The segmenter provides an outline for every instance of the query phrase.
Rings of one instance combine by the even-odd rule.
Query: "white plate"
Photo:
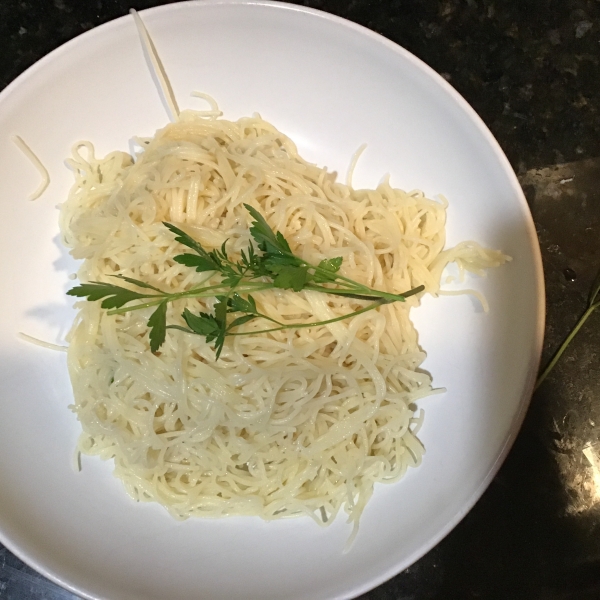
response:
[[[177,3],[142,13],[182,106],[201,106],[189,93],[199,89],[215,96],[229,119],[258,111],[296,141],[305,158],[345,173],[352,154],[363,141],[369,145],[356,170],[355,184],[373,186],[389,171],[396,186],[444,194],[450,199],[448,243],[470,238],[509,253],[514,262],[467,283],[485,292],[492,310],[487,315],[467,296],[428,299],[414,312],[435,384],[449,390],[422,402],[427,414],[421,437],[427,449],[423,465],[394,486],[379,485],[362,518],[360,532],[349,554],[341,554],[350,530],[342,518],[323,530],[305,518],[265,524],[258,519],[194,520],[174,522],[160,506],[133,503],[113,476],[111,464],[84,457],[82,474],[74,474],[70,464],[79,426],[67,407],[72,400],[64,356],[17,340],[18,330],[60,343],[74,315],[64,294],[75,266],[59,244],[56,205],[64,199],[72,179],[63,162],[74,140],[92,139],[100,153],[127,148],[132,135],[150,135],[168,120],[144,60],[132,17],[122,18],[84,34],[47,56],[8,87],[0,97],[0,206],[1,298],[0,539],[8,548],[45,575],[86,598],[138,600],[344,598],[364,592],[404,569],[435,545],[467,513],[493,477],[517,433],[525,412],[538,364],[544,320],[542,271],[536,235],[525,200],[505,156],[476,114],[450,86],[414,56],[372,32],[332,16],[296,6],[254,2]],[[38,174],[8,138],[16,132],[26,140],[48,168],[53,180],[44,196],[34,203],[25,199],[38,183]]]

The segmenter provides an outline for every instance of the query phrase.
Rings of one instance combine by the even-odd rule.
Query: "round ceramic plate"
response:
[[[73,179],[63,162],[75,140],[90,139],[101,154],[117,149],[126,150],[133,135],[149,136],[168,119],[145,61],[132,17],[122,18],[82,35],[50,54],[10,85],[0,96],[0,237],[2,294],[0,300],[0,388],[2,407],[0,430],[0,538],[7,547],[46,576],[86,598],[136,600],[348,598],[370,589],[410,565],[443,538],[473,505],[493,477],[517,433],[527,405],[538,364],[544,319],[542,270],[535,231],[522,192],[505,156],[476,114],[446,82],[408,52],[364,28],[320,12],[285,4],[210,1],[171,4],[142,13],[182,107],[202,107],[202,102],[189,96],[194,89],[210,93],[218,100],[226,118],[234,119],[257,111],[296,141],[303,157],[345,175],[352,153],[363,143],[369,144],[355,171],[354,185],[374,187],[389,172],[395,187],[423,189],[429,196],[442,193],[449,199],[448,244],[471,238],[513,256],[513,262],[463,284],[484,291],[491,307],[488,314],[470,296],[427,298],[413,314],[435,385],[448,391],[424,400],[425,420],[420,436],[426,448],[424,463],[395,485],[378,485],[363,515],[357,539],[348,554],[342,551],[352,528],[340,517],[326,529],[305,518],[266,523],[252,518],[175,521],[158,505],[133,503],[112,473],[112,464],[85,457],[81,474],[71,468],[79,424],[67,408],[72,399],[64,354],[29,345],[16,337],[19,331],[60,344],[75,315],[65,294],[76,266],[59,243],[56,205],[64,199]],[[38,186],[39,174],[10,141],[12,134],[21,134],[47,167],[53,180],[41,199],[30,203],[26,197]]]

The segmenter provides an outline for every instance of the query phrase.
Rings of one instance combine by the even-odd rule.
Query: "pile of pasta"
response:
[[[150,353],[147,322],[150,308],[111,316],[96,302],[78,302],[78,316],[69,337],[68,359],[75,400],[73,408],[81,424],[80,452],[114,460],[115,473],[135,500],[160,502],[175,518],[252,515],[267,519],[308,515],[320,524],[329,524],[342,508],[356,524],[377,482],[396,482],[409,468],[419,466],[424,449],[417,436],[423,414],[414,403],[433,392],[431,376],[419,368],[425,357],[409,314],[420,298],[411,297],[336,323],[306,328],[251,334],[266,327],[260,319],[241,326],[249,335],[227,338],[219,360],[204,337],[170,329],[158,354]],[[215,273],[199,273],[172,260],[184,250],[162,223],[166,220],[189,233],[209,251],[227,242],[228,252],[234,257],[249,246],[251,218],[243,204],[254,206],[287,239],[294,253],[314,265],[324,259],[343,256],[341,274],[373,288],[398,294],[423,284],[427,293],[439,293],[442,270],[451,261],[474,273],[504,263],[505,255],[469,242],[445,251],[446,200],[430,200],[420,191],[403,192],[386,181],[373,190],[358,190],[337,181],[335,175],[302,159],[292,141],[258,115],[233,122],[205,113],[186,111],[150,139],[139,139],[140,150],[134,157],[118,151],[98,159],[90,143],[77,144],[69,161],[77,180],[60,212],[63,241],[81,262],[80,281],[112,281],[115,274],[132,277],[173,293],[220,281]],[[270,290],[254,294],[260,312],[286,323],[309,323],[344,315],[365,305],[365,301],[309,291]],[[167,322],[182,325],[183,308],[211,313],[215,300],[191,298],[169,304]]]

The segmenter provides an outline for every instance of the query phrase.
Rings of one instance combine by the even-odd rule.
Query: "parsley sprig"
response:
[[[209,344],[213,342],[217,360],[223,349],[226,336],[254,335],[287,329],[296,329],[325,325],[346,319],[397,301],[402,302],[408,297],[424,290],[422,285],[400,295],[372,289],[340,274],[343,257],[322,260],[316,267],[295,255],[281,232],[272,230],[260,212],[245,203],[246,208],[254,219],[249,230],[256,246],[251,242],[246,251],[242,251],[239,260],[235,261],[227,254],[226,241],[220,248],[209,251],[181,229],[170,223],[163,223],[175,236],[175,240],[192,251],[174,256],[174,261],[197,271],[218,273],[221,277],[221,283],[193,288],[183,292],[169,293],[139,280],[121,275],[113,275],[144,291],[136,291],[114,284],[103,282],[90,282],[79,285],[66,292],[72,296],[86,298],[90,301],[102,300],[101,307],[109,310],[109,314],[119,314],[156,306],[148,320],[150,348],[156,354],[165,341],[167,329],[176,329],[203,336]],[[329,320],[306,323],[283,323],[260,312],[252,294],[274,288],[296,291],[308,290],[367,301],[371,304],[347,314]],[[215,298],[213,313],[200,312],[195,314],[186,307],[181,315],[186,326],[166,324],[168,303],[187,298]],[[238,331],[239,326],[258,318],[268,321],[271,325],[265,329],[250,331]]]
[[[538,389],[549,374],[553,369],[565,351],[587,320],[600,306],[600,272],[593,283],[591,291],[588,299],[587,308],[567,337],[563,342],[543,371],[540,372],[534,387],[534,392]]]

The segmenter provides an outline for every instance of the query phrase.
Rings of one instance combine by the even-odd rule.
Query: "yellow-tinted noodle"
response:
[[[42,179],[37,189],[29,196],[29,200],[36,200],[42,195],[50,183],[50,179],[48,171],[35,153],[31,149],[25,141],[19,136],[15,135],[12,139],[15,144],[27,158],[28,158],[38,171]]]
[[[411,467],[420,464],[423,447],[415,435],[423,416],[413,402],[433,392],[430,376],[418,369],[424,358],[408,313],[420,300],[415,297],[325,326],[227,338],[220,360],[203,337],[170,329],[158,356],[149,351],[147,320],[151,309],[110,316],[95,302],[82,302],[69,339],[68,361],[75,397],[74,409],[82,425],[80,452],[114,460],[115,472],[135,499],[162,503],[176,518],[195,516],[257,515],[265,519],[307,515],[320,524],[329,523],[342,508],[356,524],[376,482],[395,482]],[[61,233],[76,259],[84,259],[78,277],[83,281],[112,281],[112,273],[134,277],[171,292],[219,281],[217,276],[198,272],[172,261],[183,249],[161,222],[168,221],[190,233],[209,250],[226,244],[234,257],[249,244],[250,217],[243,204],[251,204],[266,217],[271,227],[282,232],[297,255],[314,264],[325,258],[343,256],[342,274],[377,289],[398,293],[423,284],[429,293],[437,294],[443,266],[454,260],[466,271],[501,264],[506,257],[470,242],[444,254],[446,202],[428,199],[420,191],[404,192],[385,182],[375,190],[353,190],[325,170],[303,161],[290,140],[259,117],[232,122],[184,110],[176,121],[142,142],[144,149],[136,159],[118,151],[98,160],[90,143],[77,144],[70,161],[77,181],[61,211]],[[259,310],[281,322],[298,323],[329,319],[361,308],[362,301],[314,293],[273,290],[255,295]],[[211,311],[214,300],[182,300],[169,306],[168,322],[182,325],[181,311]],[[242,326],[248,333],[266,328],[258,319]]]

